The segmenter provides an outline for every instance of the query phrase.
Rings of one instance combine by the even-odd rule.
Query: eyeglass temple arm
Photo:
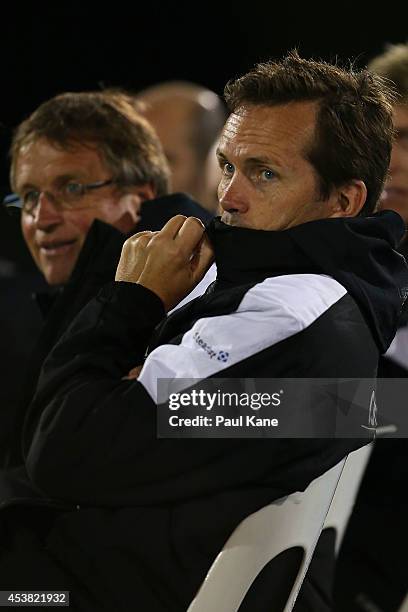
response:
[[[20,197],[16,194],[13,193],[8,195],[3,199],[2,204],[6,207],[17,207],[21,208],[21,206],[22,206]]]

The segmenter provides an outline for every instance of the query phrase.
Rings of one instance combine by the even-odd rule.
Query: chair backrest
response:
[[[347,458],[327,516],[325,520],[323,529],[334,528],[336,533],[336,554],[338,553],[348,521],[354,506],[360,484],[373,448],[373,443],[371,443],[350,453]]]
[[[214,562],[194,600],[188,608],[188,612],[207,612],[211,611],[236,612],[253,582],[268,562],[285,550],[298,546],[303,548],[305,552],[295,581],[283,612],[289,612],[293,607],[322,528],[345,462],[345,459],[311,483],[303,493],[295,493],[276,501],[246,518],[235,530]]]

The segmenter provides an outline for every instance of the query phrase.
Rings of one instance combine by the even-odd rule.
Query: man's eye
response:
[[[229,176],[233,175],[234,171],[234,166],[230,163],[229,162],[225,162],[223,165],[222,169],[224,174]]]
[[[264,169],[261,173],[261,178],[266,181],[270,181],[275,177],[275,173],[272,170],[268,169]]]
[[[83,185],[79,183],[73,182],[68,182],[62,189],[62,191],[64,195],[72,197],[81,196],[83,193]]]
[[[22,197],[23,204],[24,206],[28,206],[32,205],[36,203],[40,195],[38,191],[33,190],[25,193]]]

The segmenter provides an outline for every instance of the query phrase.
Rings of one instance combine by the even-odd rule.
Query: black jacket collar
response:
[[[233,227],[226,225],[218,218],[212,221],[207,230],[214,247],[218,273],[215,290],[252,281],[259,282],[270,276],[298,273],[317,273],[331,276],[344,286],[357,303],[371,328],[381,351],[386,350],[395,334],[401,313],[408,294],[408,270],[404,257],[395,250],[405,232],[401,218],[394,212],[386,211],[369,217],[327,219],[309,222],[283,231],[267,231]]]

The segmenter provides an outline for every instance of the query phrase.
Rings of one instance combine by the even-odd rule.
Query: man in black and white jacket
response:
[[[1,588],[69,588],[74,606],[86,610],[185,610],[226,539],[242,519],[273,500],[305,487],[363,442],[355,439],[242,439],[188,440],[156,439],[156,390],[158,378],[263,377],[310,378],[375,377],[379,355],[391,343],[407,293],[408,277],[404,259],[393,250],[404,228],[395,212],[372,216],[387,172],[392,134],[390,94],[381,81],[365,72],[353,73],[291,54],[280,62],[263,64],[225,88],[231,114],[222,133],[217,155],[223,173],[218,193],[224,213],[206,228],[196,219],[176,216],[159,232],[140,232],[126,241],[115,277],[82,311],[46,360],[25,428],[25,447],[28,481],[48,512],[38,507],[33,519],[10,506],[3,517],[7,540],[0,552]],[[197,284],[216,257],[217,278],[202,295],[166,316]],[[306,585],[305,603],[317,611],[329,609],[318,593]],[[22,524],[28,538],[15,536]]]

